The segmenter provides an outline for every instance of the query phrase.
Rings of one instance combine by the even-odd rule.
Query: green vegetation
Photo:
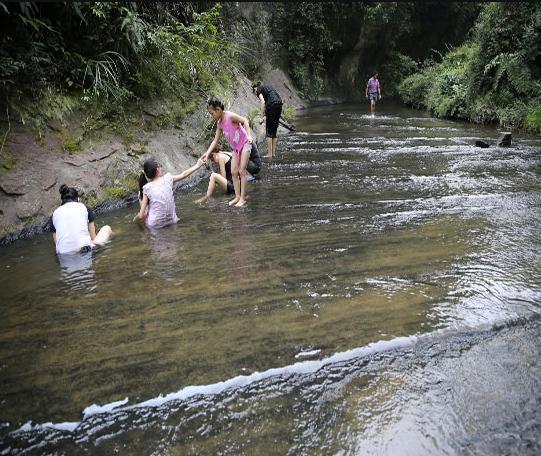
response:
[[[285,121],[289,123],[292,123],[294,119],[295,115],[295,108],[292,106],[286,103],[284,103],[282,111],[282,116]]]
[[[151,101],[163,100],[153,119],[157,125],[176,125],[196,107],[198,100],[211,94],[227,92],[238,71],[239,47],[223,32],[220,4],[194,3],[55,2],[51,3],[24,2],[20,3],[0,3],[0,24],[3,30],[0,51],[0,119],[4,124],[16,122],[32,127],[38,136],[43,136],[51,119],[66,127],[73,113],[83,112],[87,127],[106,119],[105,125],[121,126],[128,114],[139,111]]]
[[[121,199],[129,195],[130,192],[126,189],[122,187],[114,187],[110,188],[105,188],[104,191],[107,195],[115,199]]]
[[[379,71],[385,96],[396,94],[396,85],[402,79],[418,69],[416,62],[429,57],[433,51],[444,51],[446,46],[460,44],[477,17],[480,5],[476,3],[451,2],[294,2],[287,4],[274,4],[272,27],[276,41],[283,50],[276,62],[287,69],[293,81],[307,99],[315,99],[324,93],[340,92],[349,97],[364,97],[364,86],[373,71]]]
[[[428,62],[421,71],[407,78],[400,84],[399,92],[405,103],[418,108],[426,108],[438,117],[454,117],[481,123],[495,122],[506,128],[525,128],[539,132],[541,127],[541,7],[538,3],[485,3],[473,30],[472,39],[444,55],[440,62]]]
[[[62,145],[64,150],[70,154],[72,154],[82,150],[81,142],[80,139],[76,139],[68,138],[63,141]]]

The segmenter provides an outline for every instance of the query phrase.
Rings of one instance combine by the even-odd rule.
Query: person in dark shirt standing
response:
[[[266,116],[266,132],[268,151],[268,155],[264,157],[272,158],[276,155],[277,139],[277,131],[283,103],[277,91],[271,85],[262,85],[259,83],[253,85],[253,93],[259,98],[260,102],[261,117],[260,126]]]

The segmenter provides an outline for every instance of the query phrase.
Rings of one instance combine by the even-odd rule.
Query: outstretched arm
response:
[[[252,144],[252,137],[251,130],[249,124],[249,122],[247,118],[234,113],[230,114],[232,122],[238,123],[243,125],[248,135],[248,142]]]
[[[177,182],[178,181],[186,178],[189,176],[198,169],[204,164],[204,160],[201,158],[199,158],[196,164],[184,171],[180,174],[172,176],[173,182]]]
[[[210,153],[216,146],[217,145],[220,138],[221,132],[222,134],[222,130],[218,125],[217,127],[215,135],[215,136],[209,147],[205,153],[201,158],[204,162],[205,161],[207,160]]]

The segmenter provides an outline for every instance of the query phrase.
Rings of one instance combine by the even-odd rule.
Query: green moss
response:
[[[73,154],[82,150],[81,141],[80,139],[66,138],[62,143],[63,150],[69,153],[69,154]]]
[[[99,198],[95,196],[88,196],[90,197],[86,197],[82,198],[82,202],[92,208],[94,208],[107,201],[109,199],[107,198]]]
[[[133,174],[128,174],[124,179],[124,183],[127,190],[131,192],[135,192],[139,191],[139,175]]]
[[[129,191],[126,189],[122,187],[111,187],[110,188],[106,188],[105,187],[104,192],[112,198],[121,199],[129,195]]]
[[[0,236],[3,236],[14,233],[20,229],[24,225],[8,225],[6,226],[0,227]]]
[[[0,157],[0,174],[7,172],[13,169],[17,162],[14,156],[8,147],[5,144]]]

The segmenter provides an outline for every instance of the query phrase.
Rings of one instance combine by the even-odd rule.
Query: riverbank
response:
[[[180,171],[192,165],[208,146],[215,131],[206,110],[206,100],[201,98],[196,108],[180,124],[173,127],[148,130],[145,120],[154,116],[159,107],[159,102],[140,111],[140,128],[135,129],[129,135],[117,133],[102,135],[94,134],[91,139],[72,148],[65,138],[68,132],[72,138],[75,131],[83,129],[84,116],[74,116],[68,128],[51,123],[46,134],[38,140],[31,130],[21,125],[13,126],[5,144],[5,149],[13,159],[11,166],[3,168],[0,177],[0,245],[6,245],[18,239],[31,237],[46,230],[44,226],[52,212],[58,205],[59,198],[58,189],[62,183],[78,188],[82,194],[82,200],[99,214],[131,204],[137,200],[137,177],[146,158],[153,155],[169,172]],[[248,117],[258,108],[257,98],[252,94],[250,81],[245,76],[239,76],[236,90],[230,94],[216,94],[226,100],[230,100],[226,108]],[[301,99],[288,78],[280,69],[269,69],[261,82],[275,86],[285,104],[299,110],[308,104]],[[203,168],[177,186],[176,191],[195,185],[209,173]],[[254,122],[254,133],[261,151],[266,149],[264,127]],[[289,131],[280,126],[279,136]]]

